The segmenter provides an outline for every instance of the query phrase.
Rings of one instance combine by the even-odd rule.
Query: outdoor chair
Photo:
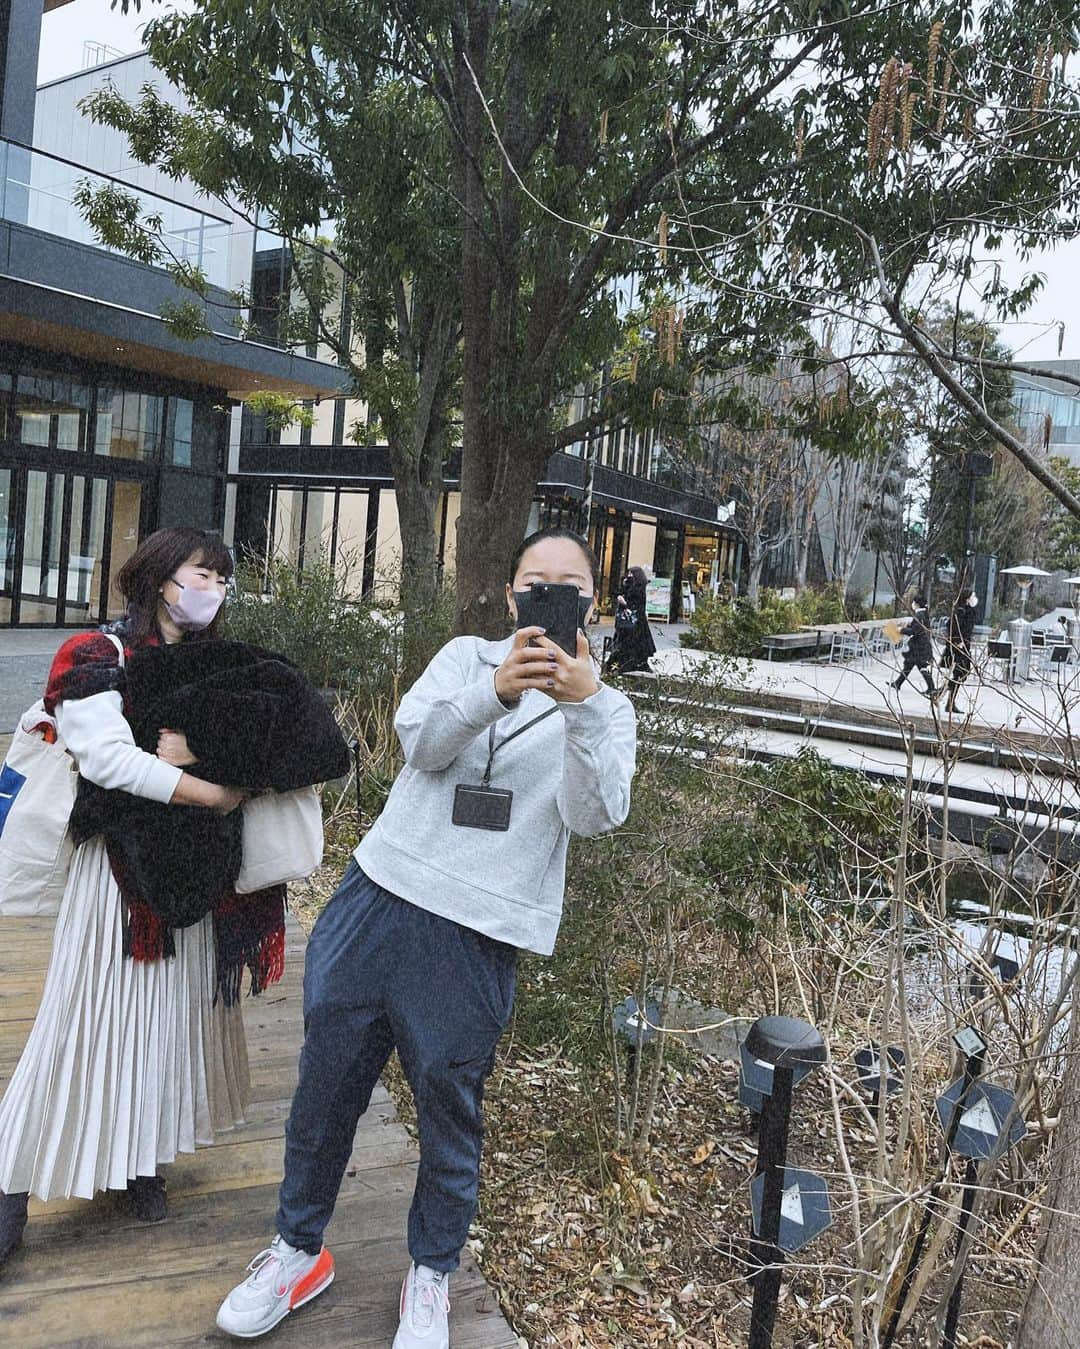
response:
[[[990,669],[990,677],[1008,681],[1011,677],[1013,653],[1013,645],[1011,641],[991,640],[987,644],[987,664]],[[998,665],[1002,665],[1001,671],[994,668]]]
[[[1048,659],[1043,663],[1040,673],[1046,679],[1053,677],[1059,686],[1067,676],[1067,668],[1072,649],[1067,643],[1056,644],[1049,648]]]
[[[858,634],[847,632],[833,633],[832,643],[829,659],[830,663],[840,663],[857,658],[862,652],[862,646]]]

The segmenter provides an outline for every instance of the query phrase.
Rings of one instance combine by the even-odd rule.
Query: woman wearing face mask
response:
[[[462,636],[445,645],[402,701],[395,722],[406,760],[381,815],[365,838],[309,940],[305,980],[305,1041],[290,1119],[275,1239],[221,1306],[217,1326],[238,1337],[259,1336],[329,1285],[335,1266],[322,1241],[352,1148],[356,1126],[395,1046],[417,1103],[421,1159],[408,1227],[411,1263],[403,1282],[394,1349],[447,1349],[448,1287],[476,1207],[481,1146],[483,1086],[511,1012],[518,950],[551,953],[560,921],[569,834],[596,835],[620,826],[628,812],[636,744],[635,712],[625,695],[601,684],[582,630],[572,657],[536,627],[524,627],[502,642]],[[534,583],[571,584],[579,590],[579,624],[587,623],[595,602],[598,562],[584,539],[554,528],[527,537],[512,559],[506,597],[513,622],[521,598]]]
[[[956,697],[972,668],[971,642],[975,625],[978,595],[970,589],[962,589],[958,594],[951,613],[945,648],[942,657],[942,664],[948,671],[948,694],[946,708],[948,712],[956,711]]]
[[[901,673],[890,687],[899,691],[914,669],[918,668],[925,682],[927,693],[931,698],[937,697],[940,691],[934,684],[931,672],[933,657],[930,617],[925,601],[921,596],[913,598],[910,602],[911,617],[902,628],[908,639]]]
[[[148,537],[121,569],[117,584],[128,605],[125,616],[101,630],[75,635],[60,648],[50,672],[44,702],[80,771],[79,787],[69,826],[76,849],[56,924],[53,951],[39,1011],[18,1065],[0,1103],[0,1264],[21,1241],[29,1198],[90,1197],[100,1189],[126,1190],[135,1216],[149,1222],[166,1217],[165,1188],[157,1169],[242,1122],[248,1090],[247,1056],[239,1004],[240,978],[248,967],[255,993],[280,976],[283,954],[283,885],[239,898],[231,888],[238,871],[241,789],[199,765],[183,734],[137,714],[145,685],[167,700],[170,673],[183,658],[187,681],[194,657],[211,671],[227,651],[235,663],[247,649],[214,638],[233,562],[222,540],[193,528],[170,528]],[[203,902],[175,926],[162,914],[158,890]],[[229,669],[225,677],[242,682],[243,672]],[[178,716],[187,704],[174,697]]]
[[[648,670],[650,660],[656,650],[646,612],[647,582],[644,570],[636,566],[629,569],[621,584],[616,600],[615,625],[609,668],[623,672]]]

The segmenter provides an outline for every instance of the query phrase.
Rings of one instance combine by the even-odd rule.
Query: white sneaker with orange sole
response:
[[[292,1247],[278,1234],[269,1248],[261,1252],[249,1265],[250,1276],[233,1289],[221,1305],[215,1321],[219,1329],[237,1338],[256,1338],[274,1328],[291,1312],[311,1301],[328,1287],[334,1280],[334,1262],[330,1251],[324,1247],[317,1256]]]
[[[400,1323],[391,1349],[449,1349],[448,1313],[450,1304],[448,1296],[449,1274],[412,1264],[402,1285],[400,1301]]]

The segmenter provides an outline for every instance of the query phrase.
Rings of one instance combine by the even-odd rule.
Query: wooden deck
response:
[[[290,917],[286,977],[263,998],[244,1002],[252,1076],[252,1100],[247,1126],[167,1168],[171,1218],[151,1227],[134,1222],[110,1193],[91,1200],[33,1204],[24,1244],[0,1273],[0,1343],[24,1349],[118,1349],[122,1346],[236,1345],[213,1326],[216,1309],[249,1260],[272,1238],[283,1152],[283,1127],[294,1087],[302,1030],[303,932]],[[338,1267],[334,1285],[309,1306],[289,1317],[264,1341],[278,1349],[288,1346],[390,1346],[396,1327],[400,1281],[408,1262],[404,1230],[418,1162],[416,1147],[396,1119],[390,1098],[381,1085],[358,1131],[354,1154],[327,1237]],[[0,920],[0,1091],[8,1080],[31,1026],[50,951],[52,921]],[[451,1330],[453,1349],[501,1349],[519,1344],[468,1252],[451,1284]]]

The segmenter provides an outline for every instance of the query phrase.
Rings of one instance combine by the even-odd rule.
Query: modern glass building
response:
[[[1043,445],[1049,417],[1049,452],[1080,466],[1080,388],[1053,378],[1013,373],[1014,402],[1018,424],[1028,439],[1039,446]],[[1039,367],[1080,380],[1080,361],[1073,360],[1038,361]]]
[[[341,392],[344,373],[330,363],[236,336],[235,310],[228,293],[240,281],[250,282],[258,242],[246,222],[200,203],[190,187],[151,181],[76,110],[77,101],[105,67],[34,89],[42,16],[67,0],[7,0],[0,8],[0,625],[76,626],[99,622],[119,611],[112,580],[141,538],[162,525],[182,522],[219,530],[227,527],[230,505],[226,488],[233,420],[239,423],[238,400],[262,388],[314,399]],[[74,202],[82,183],[136,188],[145,209],[161,216],[172,254],[201,265],[212,286],[202,310],[211,335],[192,342],[177,335],[161,317],[168,304],[190,303],[165,270],[138,263],[98,245]]]

